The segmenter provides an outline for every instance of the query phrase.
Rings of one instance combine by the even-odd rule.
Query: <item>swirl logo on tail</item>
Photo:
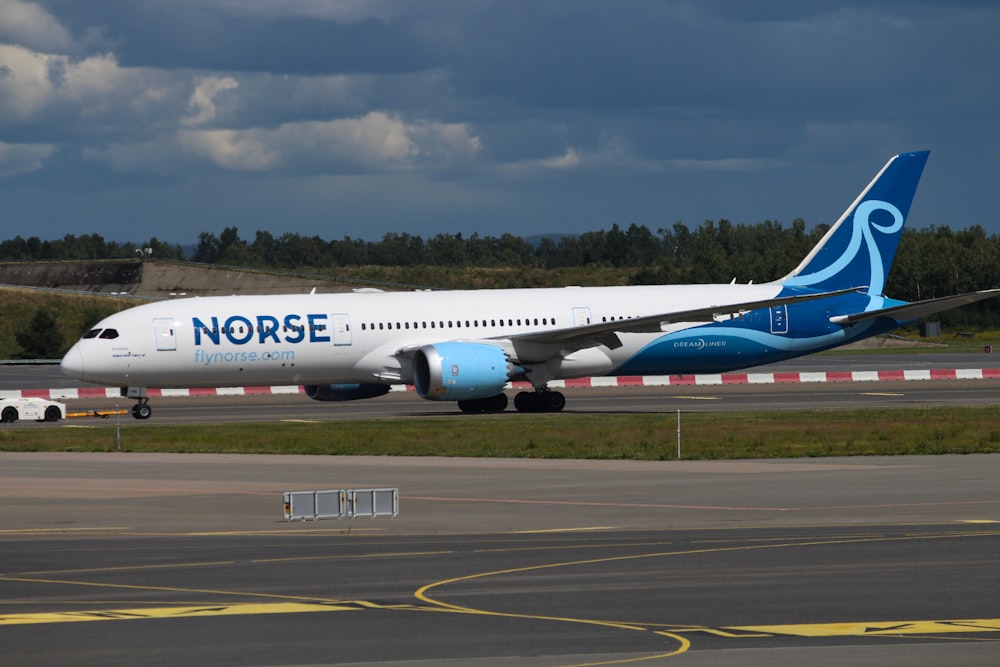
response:
[[[912,200],[928,155],[927,151],[898,154],[889,161],[796,269],[779,282],[790,287],[807,287],[822,290],[834,290],[865,286],[872,297],[882,297]]]

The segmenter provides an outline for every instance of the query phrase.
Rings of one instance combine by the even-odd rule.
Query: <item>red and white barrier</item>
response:
[[[915,370],[797,372],[705,374],[695,375],[593,377],[551,381],[548,386],[553,389],[561,388],[737,385],[837,382],[913,381],[926,380],[975,380],[1000,379],[1000,368],[981,368],[977,369],[937,369]],[[254,386],[211,388],[169,389],[148,388],[148,395],[152,397],[226,396],[294,394],[303,393],[302,386]],[[36,397],[50,400],[100,398],[120,398],[120,390],[116,387],[80,387],[74,388],[0,391],[0,398]],[[413,391],[412,385],[393,385],[392,391]],[[530,389],[530,382],[516,382],[511,385],[516,389]]]

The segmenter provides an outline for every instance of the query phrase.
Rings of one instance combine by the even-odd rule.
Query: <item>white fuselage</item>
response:
[[[782,288],[777,284],[614,287],[244,296],[181,299],[144,305],[110,316],[96,326],[97,335],[80,340],[62,363],[67,373],[91,382],[122,386],[189,387],[286,384],[411,382],[410,371],[401,350],[447,341],[473,341],[489,339],[506,348],[519,347],[521,356],[532,354],[531,345],[503,343],[504,339],[522,334],[632,318],[669,311],[683,311],[711,304],[772,299]],[[665,327],[661,333],[622,333],[618,349],[596,346],[557,356],[551,371],[553,378],[608,374],[660,336],[693,325],[680,323]]]

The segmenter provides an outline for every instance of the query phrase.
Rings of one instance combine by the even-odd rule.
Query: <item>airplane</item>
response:
[[[529,381],[533,390],[517,393],[513,405],[520,412],[559,412],[567,403],[563,394],[547,387],[554,380],[593,376],[628,376],[721,373],[818,352],[882,334],[938,312],[999,295],[1000,288],[909,303],[884,296],[885,284],[929,150],[894,155],[799,265],[779,280],[757,284],[665,285],[396,292],[362,289],[354,293],[196,297],[140,305],[104,318],[69,350],[61,362],[62,372],[81,381],[120,387],[123,395],[137,400],[131,412],[138,420],[151,417],[148,388],[301,385],[307,397],[320,401],[344,401],[382,397],[394,384],[410,384],[423,399],[455,402],[463,413],[501,412],[509,406],[505,390],[512,381]]]

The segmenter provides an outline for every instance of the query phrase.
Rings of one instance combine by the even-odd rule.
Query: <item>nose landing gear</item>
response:
[[[148,397],[140,398],[136,405],[134,405],[131,411],[132,416],[136,419],[143,420],[150,418],[152,411],[148,403]]]
[[[129,386],[120,388],[121,396],[136,399],[137,403],[133,407],[131,411],[132,416],[136,419],[141,420],[149,419],[152,413],[152,409],[149,405],[149,400],[146,387]]]

